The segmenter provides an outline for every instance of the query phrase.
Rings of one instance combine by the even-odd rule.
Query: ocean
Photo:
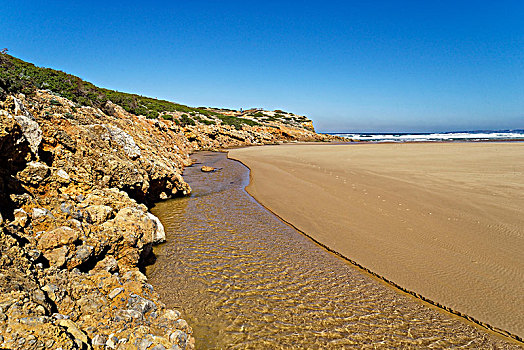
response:
[[[515,129],[513,130],[499,130],[495,131],[491,130],[467,131],[440,132],[436,133],[357,133],[329,133],[329,134],[348,138],[357,141],[382,142],[422,142],[455,141],[459,142],[470,141],[524,141],[524,129]]]

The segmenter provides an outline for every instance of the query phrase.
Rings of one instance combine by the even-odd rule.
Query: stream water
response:
[[[193,329],[198,349],[250,348],[255,349],[324,348],[520,348],[516,344],[482,330],[456,317],[435,309],[378,281],[341,258],[325,250],[266,210],[244,191],[249,179],[249,170],[241,164],[228,159],[225,153],[200,152],[191,156],[198,162],[184,171],[184,179],[191,185],[193,192],[191,196],[159,203],[153,210],[166,227],[167,243],[155,248],[157,261],[146,270],[149,279],[167,306],[180,310]],[[221,169],[212,173],[200,172],[202,164]]]

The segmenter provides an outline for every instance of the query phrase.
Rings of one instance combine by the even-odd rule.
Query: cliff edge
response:
[[[152,246],[166,240],[162,223],[147,209],[157,201],[189,194],[191,190],[181,176],[183,168],[191,164],[190,154],[198,149],[216,150],[231,147],[293,141],[329,141],[337,138],[315,133],[311,122],[304,117],[281,111],[237,111],[209,108],[193,108],[173,103],[102,89],[62,72],[37,67],[8,55],[0,54],[0,235],[0,348],[42,349],[47,348],[78,349],[189,349],[195,347],[191,329],[178,311],[165,308],[141,269],[151,256]]]

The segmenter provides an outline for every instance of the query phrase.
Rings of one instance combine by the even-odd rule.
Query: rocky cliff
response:
[[[181,176],[183,168],[191,164],[190,154],[196,150],[206,149],[215,150],[230,147],[291,141],[327,141],[334,138],[315,133],[308,119],[280,111],[230,111],[211,109],[175,110],[168,108],[156,112],[153,118],[131,113],[121,106],[106,99],[102,104],[87,106],[47,90],[24,90],[25,94],[16,91],[3,80],[0,84],[0,348],[42,349],[46,348],[79,349],[177,349],[194,348],[190,327],[177,310],[166,309],[141,270],[151,256],[152,246],[165,240],[163,225],[147,209],[157,201],[189,194],[191,190]]]

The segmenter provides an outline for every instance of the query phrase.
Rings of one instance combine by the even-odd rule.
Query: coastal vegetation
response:
[[[308,122],[308,118],[279,110],[269,112],[254,108],[245,112],[222,108],[192,107],[169,101],[139,95],[101,88],[76,76],[57,70],[49,68],[43,68],[17,58],[3,52],[0,56],[0,98],[10,94],[22,93],[28,96],[34,96],[36,90],[48,90],[57,96],[67,98],[76,104],[75,108],[82,106],[88,106],[97,108],[108,113],[108,101],[120,106],[126,111],[135,115],[142,115],[152,119],[173,120],[183,126],[192,126],[196,122],[207,125],[223,124],[231,126],[238,130],[242,130],[243,126],[258,126],[275,122],[297,127],[304,127]],[[56,107],[62,106],[57,99],[52,99],[49,104]],[[187,116],[181,118],[181,114]]]
[[[250,126],[259,125],[255,121],[229,116],[201,107],[195,108],[169,101],[128,93],[101,88],[80,78],[55,69],[39,67],[4,53],[0,53],[0,95],[21,93],[31,96],[39,89],[49,90],[80,105],[95,107],[105,111],[106,102],[110,101],[124,108],[127,112],[137,115],[143,115],[149,118],[157,118],[167,112],[180,112],[195,115],[218,118],[225,124],[241,129],[243,123]],[[186,125],[195,125],[187,117],[180,121]],[[201,122],[209,125],[216,123],[212,120],[200,118]],[[61,104],[56,100],[52,100],[51,104],[57,106]],[[170,117],[163,116],[164,120]]]
[[[186,114],[183,114],[177,121],[178,124],[182,126],[193,125],[195,125],[196,124],[194,120]]]

